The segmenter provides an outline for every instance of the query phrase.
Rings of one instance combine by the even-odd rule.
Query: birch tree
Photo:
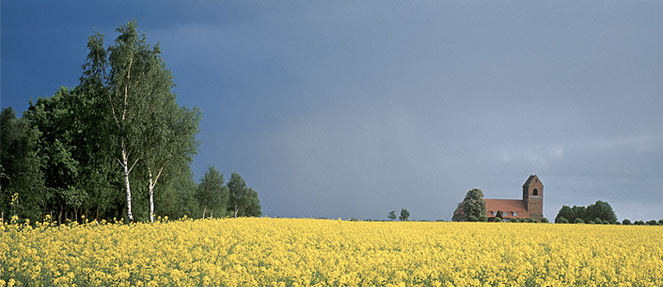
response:
[[[103,35],[97,34],[90,37],[88,43],[89,54],[84,69],[84,74],[81,81],[94,83],[98,85],[97,96],[106,98],[108,104],[107,108],[113,123],[110,133],[110,139],[113,143],[115,158],[121,170],[126,194],[127,217],[129,221],[134,221],[132,210],[131,173],[140,161],[141,149],[147,127],[146,120],[146,110],[149,95],[155,92],[153,83],[154,69],[159,69],[158,63],[154,61],[154,55],[160,53],[158,47],[151,47],[146,41],[145,35],[136,32],[136,22],[130,22],[115,30],[120,34],[115,40],[114,44],[104,49]]]

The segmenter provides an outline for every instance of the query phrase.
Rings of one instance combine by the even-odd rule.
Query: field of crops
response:
[[[574,225],[519,223],[372,222],[357,222],[332,220],[252,218],[237,219],[191,220],[163,222],[154,224],[93,224],[53,227],[3,226],[0,232],[0,286],[284,286],[543,286],[663,286],[663,226]]]

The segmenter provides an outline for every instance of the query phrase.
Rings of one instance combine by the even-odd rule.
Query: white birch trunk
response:
[[[161,167],[155,177],[154,178],[150,167],[148,167],[148,184],[149,182],[148,189],[149,193],[150,211],[150,222],[154,222],[154,198],[153,194],[154,188],[157,183],[160,176],[164,168],[165,167]]]
[[[149,194],[150,214],[149,213],[150,218],[150,222],[154,222],[154,208],[153,191],[154,187],[151,170],[148,167],[148,174],[149,178],[148,179],[149,183],[148,188]]]
[[[126,188],[127,206],[127,210],[128,220],[132,222],[133,221],[132,206],[131,191],[130,186],[129,175],[130,171],[128,165],[128,160],[126,151],[123,147],[122,152],[122,160],[121,164],[123,168],[125,184]]]

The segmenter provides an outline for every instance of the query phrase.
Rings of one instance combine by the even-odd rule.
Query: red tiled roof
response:
[[[502,218],[529,218],[529,213],[526,205],[524,200],[512,199],[485,199],[487,207],[486,210],[486,217],[494,217],[493,212],[497,213],[498,211],[502,211]],[[513,212],[517,213],[514,217]]]
[[[528,218],[530,217],[524,200],[514,199],[485,199],[487,207],[486,210],[486,217],[494,217],[493,212],[497,213],[498,211],[502,211],[502,218]],[[462,202],[454,213],[457,214],[463,214]],[[514,217],[513,212],[517,213]]]

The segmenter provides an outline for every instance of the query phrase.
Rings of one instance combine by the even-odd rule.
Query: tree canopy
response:
[[[464,199],[462,204],[463,208],[464,220],[467,221],[485,221],[486,215],[486,203],[483,197],[483,192],[479,189],[474,188],[468,191]]]

